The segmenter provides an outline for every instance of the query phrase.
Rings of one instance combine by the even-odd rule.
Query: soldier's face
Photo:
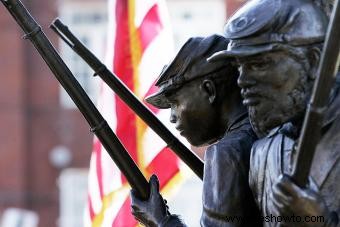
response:
[[[168,100],[171,106],[170,122],[175,124],[176,129],[180,132],[180,135],[186,138],[191,145],[200,146],[208,144],[216,140],[220,136],[215,134],[219,133],[218,128],[222,126],[219,125],[217,112],[209,101],[209,97],[201,86],[200,80],[195,80],[184,85],[184,86],[168,95]]]
[[[285,52],[279,51],[266,53],[259,55],[239,59],[240,68],[239,66],[240,75],[238,81],[239,86],[242,88],[241,93],[243,97],[243,104],[248,107],[250,119],[253,126],[257,133],[264,136],[270,130],[277,126],[300,116],[304,112],[311,82],[308,79],[307,71],[302,63],[297,61],[293,56]]]

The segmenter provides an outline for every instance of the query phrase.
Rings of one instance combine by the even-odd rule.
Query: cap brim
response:
[[[163,90],[161,90],[145,98],[145,101],[150,104],[156,107],[156,108],[163,109],[167,109],[171,107],[165,96],[165,91]]]
[[[272,51],[273,49],[273,45],[262,45],[260,46],[246,46],[234,48],[230,50],[225,50],[217,52],[212,55],[208,58],[207,59],[208,62],[214,62],[223,60],[231,58],[235,58],[244,57],[250,56],[258,54],[265,52]]]

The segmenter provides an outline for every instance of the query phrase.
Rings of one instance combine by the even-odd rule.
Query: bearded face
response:
[[[272,129],[286,122],[290,121],[303,115],[309,97],[313,82],[310,78],[304,64],[298,61],[291,55],[285,52],[277,51],[240,59],[240,76],[238,82],[239,86],[242,88],[241,93],[243,97],[243,104],[248,106],[249,116],[254,129],[260,136],[265,135]]]

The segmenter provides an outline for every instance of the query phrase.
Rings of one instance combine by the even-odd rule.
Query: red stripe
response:
[[[128,17],[129,19],[128,10],[128,1],[117,1],[116,6],[116,38],[114,48],[114,71],[120,78],[129,88],[132,91],[134,91],[133,69],[131,51],[130,46],[129,25]],[[137,152],[136,150],[137,146],[136,141],[137,137],[136,132],[136,119],[134,113],[115,95],[116,101],[117,129],[116,130],[117,135],[120,139],[134,160],[136,161],[137,157]],[[122,181],[126,183],[126,180],[122,175]]]
[[[163,28],[163,25],[161,20],[159,16],[159,8],[157,4],[154,4],[149,10],[145,16],[141,24],[138,29],[138,32],[140,39],[142,51],[143,53],[145,50]],[[159,89],[153,84],[157,81],[155,81],[147,92],[144,97],[156,92]],[[160,110],[151,105],[145,102],[146,105],[150,108],[153,113],[158,113],[159,111]]]
[[[142,51],[143,52],[160,32],[163,28],[163,25],[161,20],[159,16],[159,8],[157,4],[154,4],[149,10],[145,16],[141,24],[138,29],[138,32],[140,39]],[[159,89],[155,86],[154,85],[155,81],[145,95],[145,97],[155,92]],[[160,110],[151,105],[145,102],[145,103],[152,111],[152,112],[156,113]]]
[[[163,188],[168,182],[170,180],[179,172],[178,159],[176,155],[172,152],[170,148],[166,147],[160,151],[152,161],[147,168],[148,173],[152,174],[153,172],[157,175],[160,182],[160,188]]]
[[[137,225],[137,221],[136,221],[131,213],[131,205],[130,197],[127,197],[127,198],[119,211],[112,224],[112,227],[130,227],[135,226]]]
[[[93,145],[93,150],[95,151],[96,165],[96,170],[97,178],[99,189],[101,199],[102,199],[104,195],[103,184],[102,167],[102,162],[101,157],[102,147],[100,141],[96,139]]]
[[[159,33],[162,30],[163,26],[162,22],[159,16],[159,9],[157,4],[154,4],[150,9],[144,18],[139,28],[138,27],[138,32],[140,37],[142,52],[144,52],[144,51],[152,41]]]
[[[93,207],[91,198],[89,194],[88,195],[88,199],[87,197],[88,205],[89,213],[91,221],[92,222],[93,222],[95,215],[95,213]]]

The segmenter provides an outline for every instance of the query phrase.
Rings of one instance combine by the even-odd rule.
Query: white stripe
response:
[[[107,152],[103,152],[102,155],[102,165],[103,187],[104,195],[106,195],[115,190],[121,187],[122,184],[121,179],[121,175],[120,171],[111,158]]]
[[[116,18],[115,12],[116,8],[116,0],[108,0],[108,14],[107,41],[106,55],[105,60],[105,64],[108,69],[111,70],[113,69],[114,43],[115,39],[116,25],[115,17]]]
[[[102,204],[99,187],[96,169],[96,153],[94,152],[92,152],[90,163],[89,176],[88,186],[89,196],[92,202],[92,206],[95,213],[98,213],[100,210],[102,206]]]
[[[140,27],[139,26],[142,22],[145,16],[151,7],[156,3],[157,3],[157,0],[149,0],[143,1],[139,0],[135,0],[135,19],[134,17],[135,25],[136,27]]]
[[[164,65],[168,64],[170,60],[173,55],[173,50],[172,39],[168,38],[170,33],[166,30],[162,30],[144,52],[140,65],[139,70],[139,89],[138,93],[145,95],[154,81],[157,79],[164,66]]]
[[[147,92],[152,84],[158,77],[164,65],[169,63],[170,59],[173,57],[174,53],[173,36],[170,28],[169,17],[168,19],[164,1],[158,1],[159,10],[161,23],[163,24],[163,29],[159,33],[153,40],[148,47],[144,52],[139,66],[139,87],[138,94],[142,94],[141,97]]]

